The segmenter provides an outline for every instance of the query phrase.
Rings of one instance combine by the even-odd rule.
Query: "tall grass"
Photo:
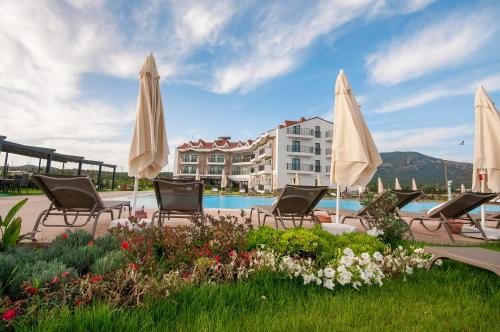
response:
[[[431,272],[419,271],[405,280],[401,278],[388,281],[384,286],[363,288],[359,291],[348,288],[339,288],[333,292],[313,286],[303,286],[298,280],[278,279],[266,273],[255,275],[247,282],[219,285],[206,285],[199,287],[186,287],[169,298],[134,309],[116,308],[101,304],[77,310],[73,313],[62,307],[39,316],[45,318],[33,322],[28,317],[16,328],[21,331],[33,330],[40,331],[169,331],[345,331],[351,330],[368,331],[489,331],[500,330],[500,279],[492,273],[453,262],[447,262]]]

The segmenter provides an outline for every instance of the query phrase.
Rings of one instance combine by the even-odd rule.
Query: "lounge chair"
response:
[[[433,256],[427,267],[430,270],[438,259],[447,258],[470,265],[482,268],[493,272],[500,276],[500,252],[477,247],[426,247],[425,251],[433,255]]]
[[[61,176],[52,176],[35,174],[31,177],[38,187],[42,190],[49,200],[50,204],[49,208],[41,212],[36,220],[30,239],[34,240],[40,224],[46,227],[82,227],[88,224],[94,218],[94,224],[92,230],[92,236],[94,236],[99,218],[102,213],[110,213],[112,219],[114,219],[114,210],[118,210],[118,218],[120,218],[124,206],[130,206],[129,201],[103,201],[97,192],[93,183],[88,177],[82,176],[71,177]],[[46,222],[49,216],[63,216],[64,220],[64,224],[47,224]],[[79,217],[87,217],[83,223],[77,223]],[[71,221],[67,217],[73,217]]]
[[[165,217],[168,219],[177,217],[186,218],[201,218],[202,223],[204,219],[203,204],[203,183],[199,181],[167,180],[161,179],[155,179],[153,182],[158,206],[158,210],[153,213],[151,223],[154,225],[155,218],[158,217],[158,225],[163,227],[163,221]]]
[[[250,214],[250,218],[251,220],[254,209],[257,213],[259,227],[261,224],[261,213],[263,216],[262,225],[265,225],[266,218],[269,216],[274,218],[276,228],[278,228],[278,219],[284,229],[285,227],[284,220],[292,220],[294,227],[297,227],[295,220],[296,218],[300,219],[299,227],[301,227],[305,217],[310,217],[312,222],[320,223],[314,214],[314,209],[318,203],[328,191],[328,187],[287,185],[283,190],[275,203],[270,206],[262,206],[260,205],[251,207]]]
[[[480,206],[487,203],[492,199],[496,197],[497,193],[483,193],[465,192],[437,207],[433,209],[428,213],[401,212],[401,216],[406,217],[410,219],[409,223],[410,229],[413,222],[418,220],[423,227],[430,231],[437,231],[443,226],[447,232],[452,242],[455,242],[452,233],[452,225],[467,225],[474,226],[478,231],[465,231],[461,230],[460,233],[475,233],[479,232],[487,242],[488,239],[480,224],[479,220],[475,219],[471,216],[470,212]],[[425,224],[425,221],[437,221],[438,225],[436,228],[432,229]]]
[[[369,206],[365,206],[358,210],[340,209],[340,223],[344,223],[346,218],[355,219],[359,220],[363,228],[367,230],[372,227],[366,217],[370,217],[370,211],[388,197],[389,191],[384,191],[377,196]],[[415,191],[392,190],[390,192],[396,195],[397,200],[393,206],[388,205],[384,206],[386,210],[385,213],[395,213],[400,214],[400,210],[408,204],[422,196],[423,192],[419,190]],[[321,211],[326,211],[330,215],[336,215],[336,208],[329,208],[327,209],[318,209]],[[410,234],[413,238],[413,235],[410,230]]]

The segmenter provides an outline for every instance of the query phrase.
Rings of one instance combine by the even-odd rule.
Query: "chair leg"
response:
[[[267,214],[264,214],[262,222],[262,225],[260,225],[260,217],[259,220],[259,226],[265,226],[266,218],[267,218]]]
[[[99,218],[101,214],[101,211],[99,212],[95,215],[94,223],[92,231],[92,238],[96,237],[95,236],[97,225]]]
[[[33,229],[31,235],[31,240],[34,241],[35,241],[35,235],[38,231],[38,228],[40,223],[42,219],[46,219],[48,215],[49,211],[49,209],[46,209],[39,214],[37,218]]]
[[[276,215],[272,216],[274,217],[275,227],[277,230],[279,228],[278,221],[276,217]]]
[[[444,216],[445,215],[441,214],[441,219],[440,221],[443,225],[447,232],[450,239],[452,243],[455,243],[455,241],[452,234],[450,225],[449,224],[447,220]]]

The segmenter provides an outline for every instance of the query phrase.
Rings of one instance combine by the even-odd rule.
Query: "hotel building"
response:
[[[256,140],[238,141],[231,141],[229,137],[220,137],[213,141],[205,141],[201,139],[184,143],[177,147],[174,165],[174,175],[181,178],[194,177],[198,169],[201,178],[208,185],[219,186],[221,181],[223,169],[228,178],[228,187],[247,188],[250,180],[250,189],[261,191],[271,191],[283,187],[288,184],[294,184],[298,177],[300,185],[316,185],[318,180],[323,185],[328,185],[330,168],[332,139],[333,135],[333,123],[318,117],[308,119],[302,118],[297,121],[286,121],[277,127],[262,134]]]

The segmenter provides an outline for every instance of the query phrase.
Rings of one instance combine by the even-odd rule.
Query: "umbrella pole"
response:
[[[341,185],[337,184],[337,188],[336,203],[336,217],[335,221],[337,225],[338,224],[340,223],[340,217],[339,213],[340,209],[339,210],[340,200],[340,186]]]
[[[480,175],[481,187],[481,192],[486,192],[486,187],[485,180],[486,172],[483,168],[479,171]],[[484,203],[481,207],[480,213],[481,215],[481,227],[485,227],[485,212]]]
[[[132,213],[135,214],[136,210],[137,193],[138,189],[138,185],[139,179],[138,177],[134,177],[134,189],[132,203]]]

